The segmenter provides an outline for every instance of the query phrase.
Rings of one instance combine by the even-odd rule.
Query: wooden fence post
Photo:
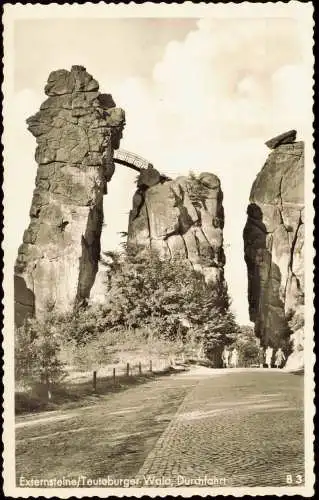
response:
[[[113,369],[113,383],[115,386],[116,381],[115,370],[115,366]]]
[[[152,372],[152,360],[150,360],[150,367],[149,371]]]
[[[50,382],[48,374],[46,374],[46,381],[47,395],[47,399],[50,400],[51,400]]]
[[[97,372],[95,371],[93,371],[93,391],[96,392],[97,388]]]
[[[139,374],[142,374],[142,369],[141,362],[139,362]]]
[[[129,362],[127,363],[126,372],[127,376],[129,376]]]

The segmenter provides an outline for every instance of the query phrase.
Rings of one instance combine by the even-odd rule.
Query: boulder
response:
[[[297,131],[295,130],[291,130],[289,131],[281,134],[269,140],[265,143],[268,148],[270,149],[274,149],[278,146],[282,144],[287,144],[294,143],[296,139]]]
[[[137,184],[138,188],[133,198],[133,206],[130,213],[128,231],[128,245],[157,250],[163,258],[181,258],[186,260],[205,275],[206,280],[212,282],[224,279],[223,269],[225,262],[223,247],[223,235],[224,215],[222,201],[222,193],[218,177],[211,173],[200,174],[197,178],[180,176],[174,180],[167,178],[151,167],[141,171]]]

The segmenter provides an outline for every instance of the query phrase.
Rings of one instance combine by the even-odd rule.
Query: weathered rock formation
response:
[[[213,173],[203,173],[198,176],[180,177],[173,180],[163,176],[155,169],[151,167],[141,172],[137,184],[137,190],[133,198],[133,207],[130,213],[128,232],[128,244],[152,249],[158,251],[160,255],[166,258],[180,257],[189,261],[195,269],[203,272],[207,281],[223,280],[223,270],[225,262],[223,247],[223,237],[224,215],[222,201],[223,197],[219,180]]]
[[[291,131],[272,139],[265,144],[272,149],[265,164],[252,186],[249,205],[247,210],[248,218],[243,232],[245,255],[248,273],[248,293],[250,318],[255,324],[255,331],[263,346],[271,345],[275,349],[282,345],[288,354],[292,351],[285,366],[298,367],[303,365],[303,318],[304,296],[304,259],[303,255],[304,233],[304,142],[295,142],[296,131]]]
[[[116,107],[111,95],[100,93],[97,81],[81,66],[73,66],[71,71],[63,70],[54,71],[49,76],[45,91],[48,97],[41,106],[39,111],[27,120],[28,128],[37,139],[36,159],[38,167],[30,214],[31,221],[23,237],[15,267],[15,310],[16,324],[20,325],[26,316],[35,314],[39,315],[49,307],[64,311],[76,302],[88,299],[95,278],[100,252],[100,237],[103,219],[103,196],[107,191],[107,183],[114,173],[113,150],[118,148],[125,120],[124,111]]]

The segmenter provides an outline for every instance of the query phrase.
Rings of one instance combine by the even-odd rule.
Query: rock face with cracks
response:
[[[250,319],[255,323],[255,333],[260,339],[263,346],[272,346],[275,350],[281,345],[289,356],[285,366],[295,368],[303,366],[304,310],[304,257],[303,253],[304,241],[304,142],[295,142],[296,131],[290,131],[270,140],[266,144],[272,150],[264,166],[258,175],[251,189],[250,202],[247,211],[247,220],[243,235],[244,239],[245,258],[248,272],[248,294]]]
[[[154,167],[142,171],[137,182],[137,189],[133,198],[133,206],[129,216],[128,237],[128,244],[157,251],[163,258],[173,258],[178,257],[188,260],[193,267],[203,273],[207,281],[216,282],[224,279],[224,270],[225,258],[223,248],[223,237],[224,215],[222,201],[223,197],[218,177],[211,173],[203,173],[196,177],[179,177],[174,180],[163,177]]]
[[[114,173],[113,150],[118,148],[125,122],[124,110],[116,107],[110,94],[101,94],[96,80],[81,66],[73,66],[71,71],[61,70],[52,72],[45,87],[46,99],[36,114],[27,120],[28,128],[38,141],[35,156],[38,167],[30,214],[30,224],[23,237],[23,242],[19,249],[15,267],[15,319],[17,326],[21,325],[26,317],[35,314],[39,316],[50,307],[62,312],[79,302],[83,302],[88,298],[96,275],[100,251],[100,238],[103,220],[103,196],[107,191],[107,183]]]

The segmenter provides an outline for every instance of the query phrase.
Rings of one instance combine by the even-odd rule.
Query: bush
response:
[[[16,378],[55,383],[61,380],[66,370],[65,365],[74,366],[81,370],[93,369],[131,357],[141,360],[155,356],[173,359],[182,356],[199,358],[199,351],[210,359],[220,359],[220,352],[224,345],[232,343],[238,329],[233,315],[229,310],[230,302],[225,281],[207,285],[202,274],[194,271],[187,261],[178,259],[170,260],[162,260],[157,253],[130,247],[120,255],[108,255],[114,261],[109,264],[109,278],[106,284],[106,303],[102,305],[79,307],[65,314],[55,314],[51,311],[44,320],[29,320],[23,328],[17,332],[16,351]]]
[[[235,341],[232,345],[232,348],[236,347],[239,353],[239,366],[250,366],[253,364],[260,364],[259,353],[259,342],[254,333],[254,328],[248,325],[243,326],[239,327],[239,331]]]
[[[98,335],[93,335],[84,342],[77,342],[77,340],[70,338],[63,341],[62,351],[61,355],[66,363],[81,370],[86,370],[97,369],[102,366],[115,363],[122,361],[121,356],[121,352],[131,353],[137,351],[141,345],[145,348],[145,337],[141,338],[136,335],[133,330],[113,330],[104,331]]]
[[[136,252],[132,249],[116,261],[122,263],[116,267],[111,277],[108,291],[108,303],[104,310],[104,328],[129,329],[141,328],[152,332],[155,337],[172,341],[182,339],[190,328],[198,341],[205,339],[205,348],[209,350],[231,341],[236,330],[235,320],[229,309],[230,303],[225,282],[207,284],[202,274],[193,270],[187,261],[182,259],[162,260],[156,252],[140,251]]]
[[[63,364],[60,359],[60,337],[54,324],[53,318],[50,314],[45,320],[28,319],[22,328],[16,329],[15,340],[15,377],[16,381],[21,381],[27,385],[35,386],[38,384],[46,384],[46,385],[58,383],[65,377],[65,370]]]
[[[104,332],[97,337],[93,337],[85,343],[77,344],[74,340],[64,341],[61,350],[61,356],[64,362],[76,369],[87,371],[97,369],[108,364],[124,363],[129,362],[134,364],[143,363],[147,364],[151,359],[155,360],[164,359],[173,361],[177,358],[182,357],[195,357],[199,347],[190,331],[185,337],[172,340],[161,338],[157,338],[148,328],[144,329],[132,329],[111,330]]]
[[[210,187],[205,184],[194,172],[190,172],[188,176],[188,180],[187,185],[190,199],[195,207],[199,208],[203,207],[206,208],[206,201],[210,191]]]

